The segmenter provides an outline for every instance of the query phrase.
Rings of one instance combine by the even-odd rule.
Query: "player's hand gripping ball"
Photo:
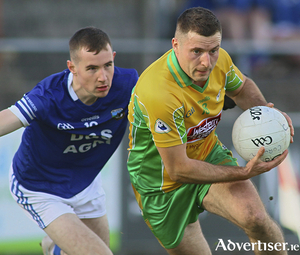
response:
[[[257,106],[244,111],[235,121],[232,132],[232,139],[235,150],[244,160],[249,161],[256,155],[260,147],[265,146],[265,152],[261,158],[262,161],[270,161],[284,152],[288,147],[290,143],[290,129],[286,118],[276,109],[265,106]]]

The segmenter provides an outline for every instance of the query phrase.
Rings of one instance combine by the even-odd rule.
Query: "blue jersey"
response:
[[[13,159],[14,174],[21,185],[30,190],[49,193],[65,198],[70,198],[85,189],[95,178],[120,144],[127,126],[127,108],[132,90],[138,79],[137,71],[133,69],[126,69],[115,67],[114,75],[111,88],[107,96],[103,98],[98,98],[94,104],[86,105],[79,100],[71,85],[73,76],[68,70],[49,76],[36,85],[31,91],[27,93],[9,109],[16,114],[26,127],[23,134],[21,143]]]

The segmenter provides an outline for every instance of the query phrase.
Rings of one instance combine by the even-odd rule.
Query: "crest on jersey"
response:
[[[117,108],[119,109],[115,109],[111,111],[112,118],[119,120],[120,119],[124,118],[125,114],[124,109],[122,108]]]
[[[155,123],[155,132],[160,133],[167,133],[171,131],[171,128],[163,121],[159,119],[157,119]]]

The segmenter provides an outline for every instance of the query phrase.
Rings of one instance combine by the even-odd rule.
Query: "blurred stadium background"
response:
[[[75,31],[86,26],[95,26],[107,32],[111,38],[114,49],[117,53],[115,61],[116,66],[138,69],[139,74],[151,63],[171,47],[171,41],[175,28],[176,19],[189,1],[182,0],[104,0],[0,0],[0,110],[13,104],[45,77],[66,68],[66,61],[69,57],[68,52],[68,41]],[[221,44],[232,56],[234,61],[243,72],[255,80],[269,101],[274,102],[276,107],[290,114],[296,129],[295,143],[291,145],[289,158],[281,168],[253,179],[269,212],[283,227],[287,242],[294,244],[299,244],[298,236],[300,227],[299,143],[297,139],[297,132],[300,126],[299,105],[300,88],[299,84],[300,78],[300,40],[296,38],[277,41],[270,39],[265,47],[256,47],[258,42],[249,37],[237,40],[226,36]],[[135,255],[166,254],[146,226],[141,217],[132,192],[126,168],[127,139],[126,137],[111,161],[107,165],[103,172],[107,194],[108,212],[112,235],[112,249],[116,255]],[[22,130],[0,138],[0,255],[26,254],[37,255],[42,253],[39,243],[45,234],[28,219],[12,200],[8,188],[8,174],[11,158],[18,146]],[[214,250],[219,239],[226,241],[230,239],[235,242],[248,242],[244,233],[228,222],[208,213],[203,213],[200,217],[203,231],[209,242],[210,246]],[[241,112],[238,108],[224,112],[221,123],[218,127],[217,132],[223,142],[232,150],[231,131],[234,120]],[[241,251],[233,251],[229,254],[245,254]],[[213,254],[223,254],[220,249]],[[240,164],[245,164],[239,157]],[[289,194],[287,200],[284,194]]]

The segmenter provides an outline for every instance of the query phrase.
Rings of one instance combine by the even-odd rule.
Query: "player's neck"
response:
[[[80,86],[76,85],[76,81],[75,84],[73,79],[72,85],[71,85],[79,100],[83,103],[87,105],[91,105],[97,101],[98,97],[96,97],[88,93],[85,89]]]
[[[194,84],[202,88],[204,87],[207,81],[208,80],[204,81],[193,81],[193,85]]]

